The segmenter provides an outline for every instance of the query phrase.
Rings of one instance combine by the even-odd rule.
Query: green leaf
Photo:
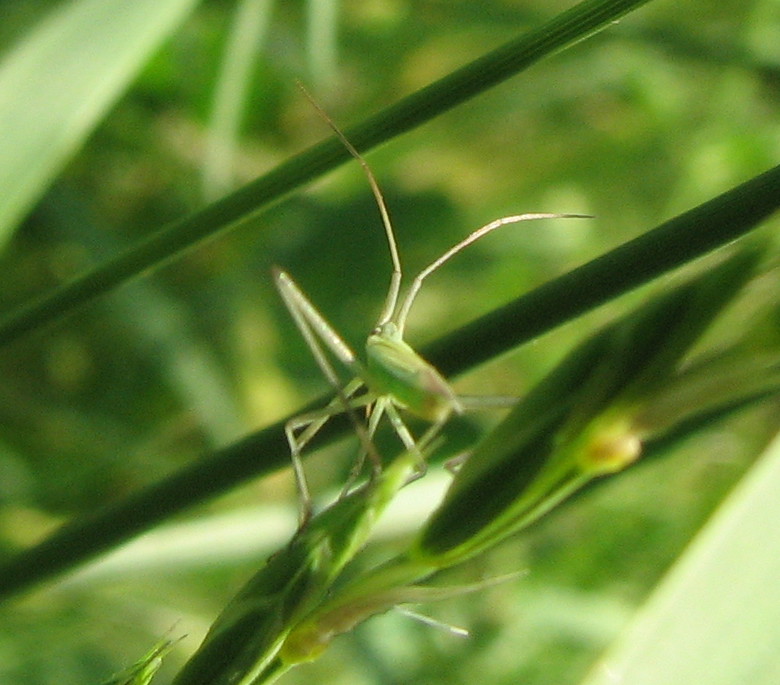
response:
[[[340,498],[301,527],[286,546],[272,556],[254,577],[248,581],[215,621],[200,647],[176,677],[174,685],[247,685],[271,680],[285,669],[276,658],[287,636],[300,620],[322,603],[344,567],[362,548],[382,512],[417,468],[417,455],[411,451],[403,454],[382,472],[380,477]],[[307,636],[315,643],[310,645],[298,637],[297,651],[316,651],[318,636]]]
[[[780,539],[774,527],[780,519],[780,441],[779,437],[728,498],[673,567],[615,646],[597,666],[582,685],[611,685],[616,682],[637,685],[690,685],[696,683],[711,685],[732,685],[736,683],[773,684],[780,681],[780,658],[776,649],[780,639]]]
[[[750,246],[717,266],[655,298],[601,330],[570,352],[563,362],[527,394],[474,450],[451,484],[441,505],[427,522],[411,555],[442,566],[460,562],[524,527],[591,480],[626,467],[640,455],[642,442],[653,434],[636,420],[660,388],[673,380],[678,363],[700,335],[754,273],[764,249]]]
[[[5,55],[0,67],[0,128],[3,132],[3,152],[0,161],[0,248],[6,243],[17,223],[37,200],[70,157],[80,146],[160,44],[191,10],[198,0],[73,0],[54,10]]]

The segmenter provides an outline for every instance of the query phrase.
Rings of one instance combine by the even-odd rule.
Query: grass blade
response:
[[[3,151],[0,160],[0,248],[6,243],[17,223],[37,200],[62,167],[83,142],[159,45],[196,4],[196,0],[76,0],[60,6],[5,56],[0,68],[0,129],[4,132]]]
[[[51,293],[10,314],[0,324],[0,344],[7,343],[28,331],[38,327],[109,291],[150,268],[156,266],[233,224],[250,217],[295,189],[349,160],[351,156],[339,141],[334,138],[306,150],[255,181],[193,215],[158,231],[142,242]],[[586,0],[550,21],[409,96],[357,126],[345,129],[345,134],[357,149],[365,151],[423,123],[518,73],[541,59],[585,38],[649,0]]]
[[[691,683],[726,685],[737,683],[769,684],[778,682],[780,667],[776,646],[780,640],[780,592],[777,581],[780,576],[780,538],[771,529],[771,523],[780,520],[780,438],[776,440],[724,503],[675,565],[620,640],[582,685],[610,685],[617,682],[635,685],[687,685]]]
[[[217,82],[204,155],[202,187],[204,196],[210,200],[216,199],[235,187],[233,175],[235,158],[238,152],[240,127],[244,115],[253,70],[256,66],[258,54],[266,39],[274,4],[273,0],[242,0],[236,8]]]

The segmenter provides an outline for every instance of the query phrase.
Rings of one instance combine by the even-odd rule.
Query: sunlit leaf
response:
[[[760,462],[756,464],[674,566],[621,639],[586,680],[584,685],[612,685],[619,682],[637,685],[690,685],[697,682],[712,685],[732,685],[736,683],[768,684],[780,682],[780,660],[776,647],[780,638],[780,539],[773,527],[780,518],[780,439],[776,439]]]
[[[131,81],[153,52],[195,5],[197,0],[74,0],[53,11],[6,54],[0,63],[0,128],[3,132],[3,151],[0,157],[0,247],[6,242],[17,224]]]

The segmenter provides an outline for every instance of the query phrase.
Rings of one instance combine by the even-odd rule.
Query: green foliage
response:
[[[170,650],[173,644],[170,640],[162,640],[156,644],[153,648],[138,661],[127,669],[108,680],[102,685],[149,685],[161,666],[164,658]]]
[[[239,3],[139,2],[121,15],[111,3],[69,0],[50,13],[49,3],[26,0],[3,9],[0,112],[6,143],[0,158],[2,261],[0,448],[0,595],[0,679],[4,683],[98,683],[147,652],[128,677],[147,683],[160,663],[149,647],[171,628],[192,637],[173,648],[154,683],[170,681],[241,583],[262,568],[238,598],[282,600],[275,628],[255,624],[230,643],[263,651],[276,639],[281,661],[268,662],[269,677],[319,651],[313,646],[396,604],[437,599],[478,588],[430,608],[445,620],[469,626],[473,637],[459,643],[390,613],[334,641],[322,659],[288,672],[284,682],[577,682],[609,677],[592,664],[618,635],[607,664],[639,682],[715,682],[703,656],[737,650],[722,678],[759,661],[765,674],[778,668],[748,625],[776,638],[773,546],[760,522],[772,519],[764,497],[774,483],[773,452],[724,500],[776,431],[777,285],[772,238],[780,186],[776,141],[778,9],[771,1],[671,4],[621,0],[511,4],[369,2],[343,6],[245,1]],[[456,382],[463,393],[520,395],[525,400],[509,417],[453,425],[427,476],[395,496],[399,484],[364,489],[328,508],[291,542],[295,507],[288,462],[280,421],[325,388],[270,285],[271,264],[283,265],[357,350],[380,306],[390,271],[378,219],[363,178],[354,169],[314,195],[290,195],[349,157],[333,139],[298,152],[327,131],[294,86],[300,77],[338,122],[361,151],[385,143],[370,159],[389,202],[406,271],[413,273],[473,228],[497,216],[529,211],[587,212],[596,220],[503,230],[460,256],[428,282],[410,319],[409,341],[450,377],[483,366]],[[349,424],[333,422],[306,464],[319,502],[346,478],[355,441],[334,444]],[[766,223],[765,262],[747,244],[728,260],[705,256],[685,281],[662,285],[662,294],[628,292],[745,234]],[[441,495],[423,490],[439,476],[438,461],[476,432],[485,436],[430,520]],[[732,603],[722,583],[737,587],[741,569],[754,569],[762,598],[745,591]],[[643,442],[643,459],[616,478],[590,478],[601,470],[618,470],[635,456],[633,438]],[[689,670],[670,675],[660,667],[678,653],[693,654]],[[529,574],[490,587],[474,581],[520,570]],[[496,502],[527,498],[521,507],[479,508],[510,485]],[[431,571],[467,559],[471,561],[421,587]],[[385,505],[387,526],[359,553]],[[731,297],[737,300],[702,339],[697,336]],[[235,601],[211,631],[235,626]],[[715,510],[717,514],[688,554],[684,548]],[[149,536],[94,562],[143,531]],[[620,630],[652,592],[625,636]],[[576,489],[579,496],[536,519]],[[760,275],[736,295],[754,268]],[[309,589],[291,600],[303,577]],[[494,544],[533,520],[536,525]],[[266,579],[275,569],[277,596]]]
[[[65,4],[48,16],[15,44],[0,66],[0,90],[4,95],[0,105],[0,121],[4,130],[9,132],[0,161],[0,181],[3,191],[0,201],[0,245],[5,244],[11,232],[110,107],[133,79],[151,52],[193,8],[195,0],[172,0],[126,3],[119,1],[81,0]]]
[[[727,498],[684,555],[679,559],[612,650],[585,681],[585,685],[608,684],[619,678],[636,684],[705,682],[714,684],[739,682],[747,676],[755,683],[773,683],[778,676],[778,663],[772,649],[772,635],[780,613],[774,587],[779,569],[780,551],[776,536],[765,534],[766,522],[776,520],[778,513],[776,489],[780,480],[780,452],[776,439],[751,472]],[[724,649],[724,629],[728,629],[728,649]]]

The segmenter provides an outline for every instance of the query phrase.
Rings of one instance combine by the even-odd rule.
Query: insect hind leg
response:
[[[292,466],[299,498],[299,526],[303,527],[313,514],[312,500],[302,461],[302,451],[332,417],[347,413],[353,421],[358,421],[353,415],[353,411],[374,401],[373,397],[368,393],[357,397],[353,397],[363,386],[361,379],[354,379],[332,400],[325,407],[293,417],[286,422],[284,429],[290,451]]]

